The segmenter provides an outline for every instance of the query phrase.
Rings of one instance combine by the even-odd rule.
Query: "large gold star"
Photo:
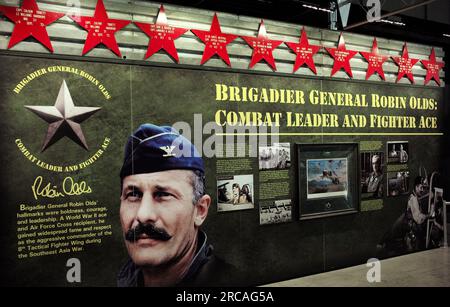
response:
[[[80,124],[102,108],[98,107],[77,107],[74,104],[65,80],[64,79],[54,106],[24,106],[44,120],[49,124],[47,132],[42,149],[42,152],[62,138],[66,136],[88,151],[88,147]]]

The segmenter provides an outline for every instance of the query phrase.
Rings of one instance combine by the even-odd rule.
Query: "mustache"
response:
[[[139,223],[136,227],[129,229],[125,234],[125,239],[130,242],[136,242],[141,236],[141,235],[145,234],[152,239],[163,241],[167,241],[171,239],[172,237],[165,229],[156,227],[152,224],[149,223],[145,224]]]

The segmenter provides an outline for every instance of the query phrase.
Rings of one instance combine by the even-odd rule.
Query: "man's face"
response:
[[[379,172],[381,170],[381,166],[380,159],[376,157],[375,156],[372,160],[372,165],[374,173],[375,172]]]
[[[424,192],[424,188],[422,184],[419,184],[415,186],[415,192],[418,197],[422,196]]]
[[[134,263],[139,266],[156,266],[177,260],[184,256],[195,241],[198,228],[206,217],[208,208],[199,207],[193,204],[193,187],[192,183],[193,172],[185,170],[171,170],[167,171],[132,175],[124,177],[121,198],[120,217],[123,233],[134,234],[131,230],[140,224],[151,224],[167,234],[166,238],[156,239],[151,235],[143,234],[137,236],[135,240],[124,240],[129,254]]]

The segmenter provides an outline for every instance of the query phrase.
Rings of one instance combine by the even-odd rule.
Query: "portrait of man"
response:
[[[393,224],[384,234],[377,246],[377,252],[382,256],[394,256],[400,253],[409,252],[424,249],[426,240],[426,221],[430,216],[427,211],[428,209],[428,197],[424,197],[425,193],[427,193],[426,182],[426,178],[421,176],[417,176],[414,181],[414,184],[412,192],[409,196],[406,207],[406,210],[397,218]]]
[[[119,271],[117,283],[121,287],[144,286],[197,286],[228,285],[228,280],[235,268],[214,256],[212,247],[208,242],[206,233],[200,229],[207,216],[212,198],[205,191],[205,172],[204,163],[193,144],[170,127],[162,127],[151,124],[143,124],[130,136],[125,147],[125,157],[120,173],[121,185],[120,208],[120,221],[129,258]]]
[[[372,171],[368,177],[366,179],[367,193],[369,193],[375,198],[382,198],[383,196],[383,180],[384,176],[382,171],[381,162],[381,156],[378,154],[376,154],[372,156],[371,161]]]

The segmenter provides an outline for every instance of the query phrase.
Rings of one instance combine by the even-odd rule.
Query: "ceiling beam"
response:
[[[431,3],[436,1],[438,0],[428,0],[423,2],[408,6],[402,8],[388,13],[382,15],[378,20],[402,13],[409,10],[414,9],[421,6],[430,4]],[[354,28],[370,23],[370,21],[366,20],[359,22],[348,26],[344,28],[344,30],[348,30]]]

